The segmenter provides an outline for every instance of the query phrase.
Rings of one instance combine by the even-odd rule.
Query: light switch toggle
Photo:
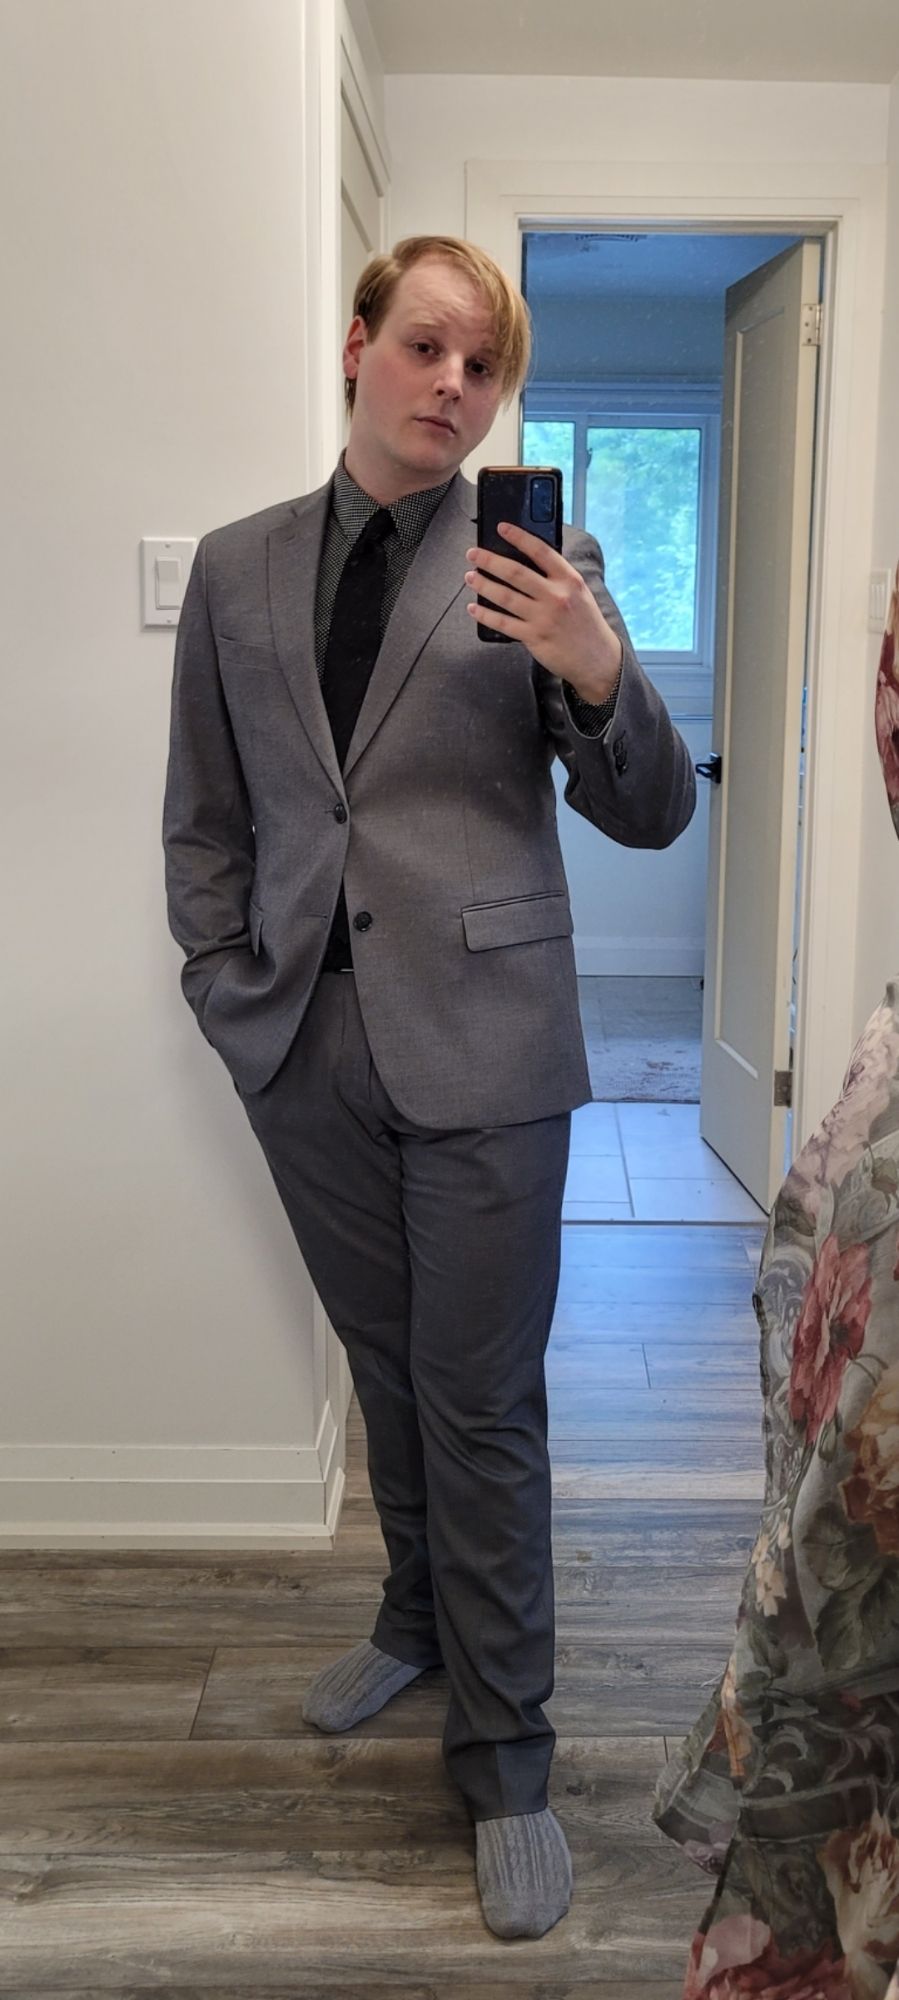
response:
[[[183,596],[182,561],[177,557],[161,557],[157,556],[155,560],[155,595],[157,609],[180,609]]]
[[[165,539],[143,538],[141,544],[142,590],[142,626],[176,627],[197,544],[195,538]]]

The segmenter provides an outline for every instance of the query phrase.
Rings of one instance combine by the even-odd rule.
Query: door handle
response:
[[[697,762],[694,767],[697,774],[708,779],[713,783],[720,785],[722,781],[722,774],[723,766],[721,754],[715,753],[706,761]]]

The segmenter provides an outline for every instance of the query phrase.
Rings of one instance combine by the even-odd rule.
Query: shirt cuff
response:
[[[616,707],[623,674],[624,663],[623,658],[614,687],[606,701],[601,704],[592,704],[583,700],[567,682],[562,682],[564,698],[570,715],[579,733],[594,740],[605,734],[613,719]]]

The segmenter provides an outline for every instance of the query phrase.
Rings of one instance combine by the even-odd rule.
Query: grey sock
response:
[[[366,1640],[320,1672],[307,1690],[302,1706],[303,1719],[324,1731],[337,1732],[347,1730],[360,1720],[377,1712],[395,1695],[424,1671],[390,1657]]]
[[[572,1888],[572,1864],[564,1832],[549,1807],[535,1814],[503,1817],[477,1822],[477,1878],[485,1922],[496,1935],[505,1938],[542,1936],[568,1911]]]

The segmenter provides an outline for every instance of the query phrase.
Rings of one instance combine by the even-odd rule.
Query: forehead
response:
[[[433,322],[449,326],[478,342],[495,338],[495,324],[490,306],[474,280],[456,266],[436,259],[423,259],[402,274],[396,285],[390,312],[405,320],[426,317]]]

